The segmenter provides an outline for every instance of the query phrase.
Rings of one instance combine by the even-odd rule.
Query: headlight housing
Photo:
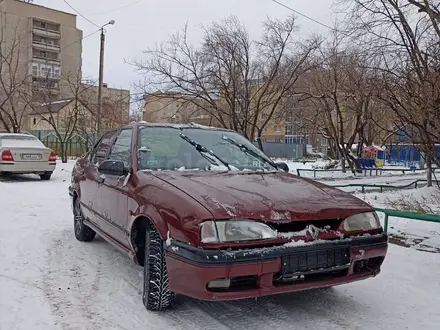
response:
[[[237,242],[272,239],[277,237],[277,232],[267,225],[261,222],[245,219],[234,219],[230,220],[224,220],[206,221],[201,224],[201,231],[200,229],[201,241],[204,243],[218,243]]]
[[[381,228],[380,222],[376,212],[369,212],[363,213],[353,215],[345,219],[343,224],[344,230],[348,232],[363,231],[372,230]]]

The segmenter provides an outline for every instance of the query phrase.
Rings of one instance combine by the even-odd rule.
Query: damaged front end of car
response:
[[[374,212],[363,212],[342,219],[307,221],[259,221],[247,219],[209,220],[202,222],[200,226],[200,246],[194,246],[173,240],[167,248],[169,267],[180,276],[192,276],[200,279],[202,283],[183,288],[170,277],[170,285],[177,291],[200,299],[213,300],[221,300],[236,299],[303,290],[318,287],[324,287],[342,284],[376,276],[379,272],[387,251],[388,237],[383,231],[378,218]]]

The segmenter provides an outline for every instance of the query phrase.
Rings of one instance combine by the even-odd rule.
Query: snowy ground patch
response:
[[[425,175],[422,171],[415,172],[410,172],[407,167],[401,166],[393,166],[387,165],[381,168],[383,169],[381,174],[376,175],[376,169],[372,169],[371,174],[369,170],[365,173],[356,173],[356,176],[348,167],[346,173],[341,172],[341,167],[338,161],[319,159],[315,161],[306,161],[302,162],[283,159],[275,159],[274,162],[283,162],[287,164],[289,168],[289,172],[297,175],[299,169],[300,171],[300,176],[309,178],[313,178],[317,180],[339,180],[343,179],[350,180],[359,180],[368,177],[381,178],[407,176],[407,177]],[[318,170],[315,174],[312,170]],[[404,174],[401,170],[407,170]]]
[[[382,208],[397,209],[412,212],[432,214],[440,214],[440,190],[436,187],[426,188],[380,193],[355,194],[360,198],[366,201],[375,207]],[[401,243],[406,246],[410,246],[422,250],[433,252],[440,252],[440,224],[400,218],[389,218],[389,232],[397,244]],[[384,217],[380,213],[383,222]]]

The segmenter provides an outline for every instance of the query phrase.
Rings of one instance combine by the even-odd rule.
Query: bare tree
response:
[[[420,146],[420,150],[426,153],[426,157],[428,172],[428,185],[432,185],[431,159],[439,165],[439,160],[435,151],[435,145],[439,140],[438,132],[439,124],[439,93],[438,74],[440,53],[439,44],[440,32],[438,26],[438,7],[427,1],[379,0],[343,0],[344,9],[349,15],[350,21],[348,26],[356,41],[380,58],[380,64],[376,67],[382,74],[383,78],[381,100],[396,115],[396,125],[400,126],[411,139],[413,143]]]
[[[314,126],[321,135],[328,139],[332,157],[342,156],[342,168],[345,173],[347,160],[350,167],[354,169],[355,163],[352,147],[358,141],[362,144],[367,143],[373,143],[373,131],[375,131],[374,119],[379,119],[381,115],[377,115],[376,78],[375,73],[366,66],[369,60],[368,54],[357,48],[349,48],[341,37],[337,29],[335,29],[329,41],[321,46],[319,56],[316,57],[317,64],[315,68],[308,73],[304,80],[302,93],[309,97],[294,113],[298,119],[308,122],[309,126]]]
[[[76,132],[85,139],[88,149],[96,142],[98,137],[97,112],[98,104],[97,89],[93,82],[89,83],[82,83],[78,85],[71,85],[71,94],[84,106],[87,111],[87,118],[83,118],[77,123]],[[129,122],[129,110],[131,99],[130,93],[126,93],[122,90],[118,90],[108,95],[104,93],[102,102],[101,121],[101,128],[104,132],[108,130],[116,128]]]
[[[79,77],[62,77],[58,80],[48,76],[46,78],[39,81],[38,88],[35,88],[30,99],[26,99],[27,103],[31,108],[31,115],[38,118],[38,121],[45,123],[47,128],[53,132],[60,144],[61,157],[63,163],[67,163],[67,143],[72,140],[77,131],[77,124],[87,119],[87,109],[80,99],[78,94],[82,91]],[[60,100],[54,99],[53,95],[54,89],[61,82],[70,87],[71,96]]]
[[[284,20],[267,20],[263,25],[263,35],[260,41],[251,41],[248,32],[236,17],[230,17],[218,23],[214,23],[204,30],[203,44],[199,47],[192,46],[188,40],[187,28],[171,37],[171,39],[156,49],[144,51],[148,59],[133,63],[146,77],[148,91],[164,90],[167,98],[172,91],[178,98],[184,98],[202,110],[213,119],[213,124],[238,131],[250,139],[258,138],[268,123],[281,114],[285,109],[283,100],[292,92],[299,76],[309,69],[309,59],[318,46],[316,38],[302,44],[295,40],[296,26],[294,16]],[[262,148],[261,139],[258,139],[260,148]]]
[[[19,31],[19,22],[8,30],[1,21],[0,32],[0,123],[7,132],[19,132],[22,130],[25,118],[29,108],[27,103],[22,101],[23,96],[30,93],[31,78],[29,72],[27,61],[23,61],[22,49],[25,45],[25,40]]]

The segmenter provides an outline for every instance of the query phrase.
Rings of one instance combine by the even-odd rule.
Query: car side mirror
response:
[[[126,167],[122,161],[112,160],[105,160],[100,164],[98,168],[98,172],[103,174],[119,176],[124,176],[128,174],[130,170]]]
[[[289,172],[289,168],[287,164],[283,162],[279,162],[275,164],[277,165],[277,167],[282,170],[286,172]]]

